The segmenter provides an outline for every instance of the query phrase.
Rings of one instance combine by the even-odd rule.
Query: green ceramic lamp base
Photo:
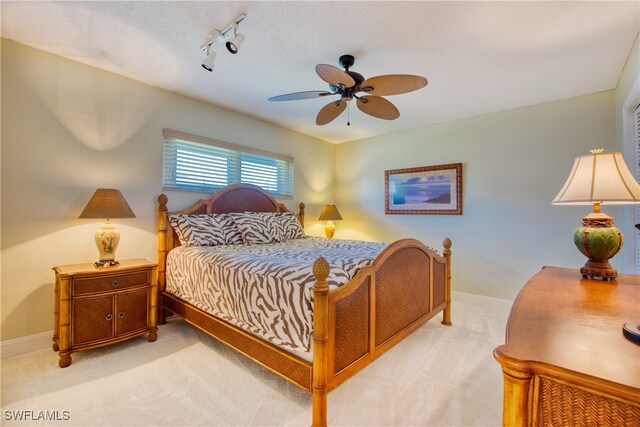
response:
[[[590,214],[583,218],[582,226],[576,230],[574,237],[574,242],[579,251],[589,259],[580,270],[583,278],[599,278],[603,280],[614,280],[618,275],[617,271],[609,264],[609,259],[613,258],[618,252],[622,246],[624,240],[621,231],[617,228],[613,226],[614,219],[598,210]]]

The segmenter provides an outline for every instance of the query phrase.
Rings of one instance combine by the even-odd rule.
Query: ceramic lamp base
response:
[[[624,241],[621,231],[617,228],[613,226],[614,219],[602,212],[594,212],[583,218],[581,227],[576,230],[574,237],[574,242],[579,251],[589,259],[580,270],[581,274],[583,278],[599,278],[603,280],[615,280],[618,275],[617,271],[609,264],[609,259],[613,258],[618,252],[622,246]]]
[[[117,265],[115,259],[115,252],[119,243],[120,237],[120,232],[116,229],[114,225],[107,220],[95,234],[95,241],[99,254],[99,261],[95,264],[96,266]]]
[[[583,278],[599,278],[603,280],[614,280],[618,277],[618,273],[611,265],[608,261],[598,261],[588,260],[585,264],[580,270],[580,272]]]
[[[335,226],[332,221],[327,221],[326,225],[325,226],[325,235],[327,239],[332,239],[335,233]]]

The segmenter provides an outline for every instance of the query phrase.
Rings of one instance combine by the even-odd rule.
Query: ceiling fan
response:
[[[422,76],[399,74],[377,76],[366,79],[360,74],[349,70],[354,65],[354,57],[350,55],[342,55],[339,59],[339,63],[345,70],[326,64],[316,64],[316,72],[320,78],[329,84],[330,91],[307,91],[291,93],[268,98],[269,101],[284,101],[310,99],[333,95],[340,95],[340,99],[331,102],[323,107],[316,116],[316,125],[324,125],[329,123],[339,116],[347,107],[348,103],[355,99],[357,107],[363,112],[374,117],[387,120],[397,119],[400,115],[398,109],[389,101],[382,97],[410,92],[421,88],[427,85],[427,79]]]

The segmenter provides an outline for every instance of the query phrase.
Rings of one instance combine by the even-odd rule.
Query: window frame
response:
[[[229,185],[240,183],[257,185],[273,196],[281,198],[293,198],[294,192],[294,158],[290,156],[191,134],[170,129],[163,129],[163,150],[162,183],[164,190],[181,191],[214,192]],[[220,167],[220,176],[224,176],[225,183],[218,182],[204,183],[182,184],[178,182],[180,165],[178,161],[179,152],[225,158],[225,168]],[[258,169],[262,160],[267,167],[273,167],[270,171],[261,176]],[[201,165],[203,169],[214,166],[213,161],[208,165]],[[192,178],[187,174],[184,179]],[[248,165],[243,168],[243,163]]]
[[[640,75],[638,75],[632,87],[622,108],[623,154],[631,172],[637,180],[640,176],[640,121]],[[618,225],[625,237],[625,242],[623,247],[624,253],[622,257],[622,271],[626,274],[640,274],[640,231],[635,228],[635,224],[640,222],[640,204],[620,206],[621,214],[621,220]]]

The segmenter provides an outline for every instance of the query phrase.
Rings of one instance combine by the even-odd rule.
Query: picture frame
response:
[[[462,215],[463,211],[462,184],[462,163],[389,170],[385,170],[385,214],[410,214],[433,215]]]

